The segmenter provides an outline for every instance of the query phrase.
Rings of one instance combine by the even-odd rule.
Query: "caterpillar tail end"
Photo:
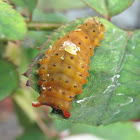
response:
[[[32,102],[32,106],[35,107],[40,107],[42,105],[38,102]]]
[[[64,110],[63,113],[65,117],[69,118],[71,115],[69,111],[68,110]]]

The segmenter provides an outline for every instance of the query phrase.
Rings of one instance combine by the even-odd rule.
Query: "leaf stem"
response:
[[[111,19],[110,15],[109,17],[109,12],[108,7],[107,0],[104,0],[106,10],[107,14],[105,17],[106,20],[110,21]]]
[[[58,132],[54,129],[49,129],[43,121],[40,116],[39,114],[37,118],[37,123],[40,128],[43,132],[47,138],[52,138],[58,136],[59,138]]]
[[[49,30],[56,29],[62,24],[55,24],[47,23],[33,22],[29,22],[31,23],[27,23],[27,26],[29,30]]]
[[[104,18],[109,21],[111,20],[111,17],[109,16]]]

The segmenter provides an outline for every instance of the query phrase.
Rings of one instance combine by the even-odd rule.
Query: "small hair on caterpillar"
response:
[[[86,77],[90,74],[88,73],[89,67],[90,58],[93,54],[94,48],[99,45],[100,39],[101,41],[104,37],[105,27],[102,23],[100,23],[96,17],[94,18],[89,18],[85,20],[83,24],[79,25],[73,30],[66,33],[65,35],[58,38],[53,45],[50,45],[50,46],[45,53],[44,57],[39,61],[40,65],[40,68],[38,69],[39,79],[38,83],[40,86],[41,95],[37,98],[38,102],[34,102],[31,104],[35,107],[38,107],[42,105],[45,105],[50,106],[55,109],[60,110],[62,111],[65,117],[69,118],[71,115],[69,111],[71,108],[71,101],[75,98],[77,94],[81,94],[82,92],[82,85],[86,83],[87,82]]]

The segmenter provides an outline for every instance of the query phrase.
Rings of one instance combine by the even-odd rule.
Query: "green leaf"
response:
[[[28,32],[25,37],[23,41],[22,40],[22,45],[24,45],[24,47],[28,48],[32,48],[36,49],[36,47],[38,47],[42,46],[45,42],[46,40],[47,42],[47,37],[45,36],[50,36],[48,35],[52,34],[52,31],[28,31]]]
[[[14,140],[35,140],[33,139],[37,140],[35,139],[40,140],[60,140],[57,138],[46,138],[46,137],[43,133],[43,132],[38,129],[32,129],[34,130],[28,129],[23,133],[25,134],[23,134]]]
[[[136,128],[132,122],[122,123],[116,123],[105,126],[97,126],[99,127],[83,124],[76,124],[64,121],[58,120],[55,119],[53,123],[54,123],[55,128],[59,131],[63,131],[68,130],[70,134],[70,135],[83,134],[91,134],[97,136],[102,139],[113,140],[133,140],[131,139],[139,140],[140,138],[140,134],[138,130]]]
[[[46,140],[46,138],[42,131],[38,129],[27,129],[22,135],[15,139],[16,140],[35,140],[33,139],[42,140]]]
[[[32,13],[36,6],[38,0],[9,0],[12,2],[17,6],[23,7],[24,8],[28,10],[29,10],[30,13]]]
[[[82,0],[84,3],[93,9],[97,12],[99,13],[108,19],[109,17],[114,16],[120,13],[130,6],[131,6],[131,4],[135,1],[133,0]]]
[[[51,117],[70,121],[71,122],[84,123],[92,125],[109,124],[118,121],[124,121],[139,118],[140,110],[140,93],[139,95],[140,87],[140,73],[139,75],[140,67],[139,56],[140,50],[139,43],[140,31],[133,32],[130,38],[130,33],[128,34],[124,31],[118,28],[109,22],[103,19],[99,19],[106,27],[105,37],[101,42],[101,47],[96,47],[94,55],[91,59],[89,66],[90,66],[89,73],[90,75],[87,77],[88,81],[87,83],[83,85],[83,93],[77,96],[75,100],[72,102],[71,117],[68,119],[64,118],[63,115],[58,114],[54,113],[51,113]],[[43,56],[46,49],[49,45],[53,45],[56,39],[61,36],[65,35],[65,33],[76,28],[79,24],[83,24],[85,18],[80,18],[72,23],[60,27],[51,37],[48,41],[46,46],[43,46],[41,53],[37,56],[34,60],[33,66],[26,72],[26,76],[30,78],[28,82],[36,91],[40,92],[39,86],[37,83],[39,77],[36,72],[40,66],[38,62]]]
[[[81,134],[85,133],[88,134],[86,133],[92,134],[104,139],[111,140],[133,140],[131,139],[139,140],[140,138],[140,134],[138,130],[137,131],[133,123],[116,123],[114,124],[113,124],[106,126],[93,127],[93,126],[81,124],[75,125],[72,126],[71,131],[72,134]]]
[[[17,138],[15,139],[18,140],[58,140],[58,138],[54,137],[55,138],[50,138],[46,137],[44,133],[36,126],[38,125],[33,124],[35,125],[33,125],[30,127],[26,129],[25,130],[23,134]]]
[[[1,66],[0,71],[0,80],[1,78],[0,83],[0,101],[7,97],[18,87],[18,83],[19,83],[18,77],[16,69],[16,67],[9,62],[5,61],[7,60],[1,59],[0,60],[0,66],[1,64],[0,68]]]
[[[20,51],[22,52],[20,56],[19,72],[20,74],[24,73],[27,69],[27,66],[31,64],[32,63],[28,61],[32,60],[40,51],[37,49],[35,48],[42,46],[47,40],[46,35],[49,35],[53,32],[51,31],[28,31],[28,32],[25,37],[21,44]],[[23,79],[23,76],[22,77]]]
[[[64,23],[68,22],[68,20],[66,16],[64,16],[64,14],[56,12],[48,12],[46,13],[38,9],[35,9],[33,15],[33,19],[32,20],[36,22],[40,22],[55,23]]]
[[[46,11],[50,11],[55,10],[62,11],[70,9],[79,8],[85,7],[85,5],[79,0],[69,0],[71,1],[65,0],[58,0],[60,1],[56,0],[47,0],[47,2],[46,4],[46,0],[41,0],[40,2],[39,0],[38,8],[43,10]]]
[[[34,100],[33,95],[35,96],[35,93],[30,90],[28,90],[24,89],[24,90],[19,88],[14,94],[13,97],[13,101],[16,113],[17,113],[20,123],[23,127],[27,128],[31,126],[36,122],[37,118],[37,112],[36,114],[35,109],[34,106],[33,108],[31,104],[33,100]],[[29,94],[31,93],[34,95]]]
[[[13,40],[22,39],[24,36],[26,32],[26,25],[24,21],[24,19],[18,12],[13,9],[12,8],[11,6],[4,2],[0,1],[0,39],[6,39]]]
[[[74,124],[69,122],[56,119],[54,119],[53,122],[53,124],[56,130],[58,131],[62,131],[69,130],[71,134],[72,129],[71,131],[72,126],[74,126],[78,124]]]

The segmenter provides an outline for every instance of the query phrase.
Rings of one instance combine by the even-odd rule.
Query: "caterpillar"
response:
[[[86,77],[90,74],[88,73],[89,67],[90,58],[93,54],[94,48],[99,45],[100,40],[104,38],[105,26],[101,23],[100,23],[96,17],[94,18],[90,18],[84,21],[83,25],[78,25],[76,29],[72,31],[70,31],[63,36],[57,39],[53,45],[50,45],[49,49],[47,49],[43,58],[39,61],[40,65],[40,68],[36,71],[39,75],[39,79],[38,83],[40,86],[41,95],[37,98],[38,102],[34,102],[31,104],[35,107],[39,107],[40,105],[44,105],[51,106],[51,107],[62,111],[65,117],[70,117],[71,115],[69,111],[71,108],[71,101],[74,100],[75,96],[82,93],[82,85],[86,83],[87,82]]]

